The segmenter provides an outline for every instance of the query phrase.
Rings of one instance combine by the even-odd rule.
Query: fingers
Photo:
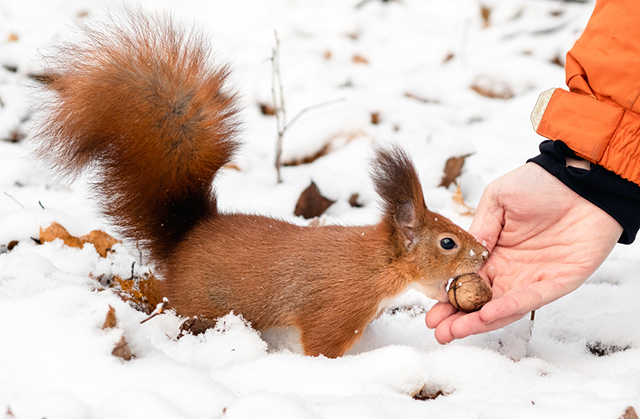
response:
[[[475,313],[466,314],[462,312],[456,312],[456,313],[442,320],[435,329],[434,336],[440,344],[444,344],[449,343],[457,338],[453,333],[452,327],[455,322],[464,317],[471,315]]]
[[[468,315],[460,317],[454,320],[450,327],[449,332],[454,339],[461,339],[472,335],[484,333],[502,328],[524,317],[526,313],[518,313],[498,319],[490,323],[487,323],[481,320],[480,312],[475,312]],[[449,336],[445,331],[441,334]]]
[[[504,294],[498,298],[487,303],[480,311],[480,317],[484,323],[492,323],[502,319],[517,316],[521,317],[527,313],[537,309],[565,295],[578,286],[569,286],[564,283],[545,281],[530,284],[527,286]]]
[[[439,302],[431,308],[427,313],[425,320],[427,327],[431,329],[435,329],[443,320],[456,313],[458,311],[449,303]]]
[[[491,193],[488,188],[483,193],[471,225],[468,230],[473,236],[491,252],[495,245],[502,229],[504,222],[504,210],[500,205],[495,194]]]
[[[435,328],[434,336],[438,342],[442,344],[473,335],[499,329],[521,318],[530,312],[564,295],[567,291],[553,285],[537,283],[512,293],[503,295],[489,302],[479,311],[471,313],[456,312],[455,308],[447,303],[437,303],[427,314],[426,323],[429,328]]]
[[[435,339],[441,344],[449,343],[456,339],[461,339],[472,335],[484,333],[499,329],[518,320],[523,317],[526,313],[517,313],[501,318],[489,323],[482,320],[481,312],[466,313],[460,312],[456,312],[446,317],[441,319],[437,324],[431,323],[427,319],[427,326],[431,328],[435,328],[434,335]],[[449,304],[443,304],[438,310],[439,314],[444,314],[447,310],[447,305],[453,310],[456,310]]]

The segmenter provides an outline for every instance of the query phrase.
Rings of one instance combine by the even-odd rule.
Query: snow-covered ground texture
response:
[[[176,339],[180,318],[169,312],[140,325],[146,315],[121,300],[112,290],[106,290],[92,277],[128,276],[149,271],[134,244],[115,245],[115,252],[102,259],[90,244],[81,249],[64,246],[60,240],[37,246],[38,230],[56,220],[77,237],[96,229],[114,231],[98,214],[86,183],[62,184],[29,156],[31,94],[28,75],[39,72],[43,50],[70,33],[76,20],[99,19],[106,9],[118,10],[121,0],[22,0],[0,2],[0,407],[0,419],[247,418],[620,418],[629,406],[640,407],[640,255],[637,245],[616,248],[604,265],[576,292],[538,311],[530,340],[528,318],[506,329],[440,346],[424,324],[425,312],[434,302],[416,293],[405,294],[366,329],[359,343],[340,359],[306,357],[276,333],[268,343],[238,316],[228,315],[203,335]],[[428,206],[467,228],[471,220],[453,199],[454,187],[438,187],[447,158],[470,154],[458,183],[467,204],[476,205],[486,184],[534,156],[541,139],[532,132],[528,118],[539,92],[564,85],[563,57],[587,23],[594,1],[526,0],[237,0],[141,1],[143,9],[172,12],[177,20],[203,27],[211,37],[218,59],[232,63],[234,86],[242,93],[244,145],[236,163],[240,170],[226,170],[216,184],[225,211],[258,212],[306,225],[307,221],[292,214],[298,197],[313,179],[324,196],[336,201],[322,217],[325,223],[360,224],[375,223],[379,213],[366,167],[375,144],[398,143],[410,153],[420,172]],[[285,133],[283,160],[300,159],[330,143],[330,153],[310,164],[283,168],[283,184],[277,184],[274,166],[276,119],[262,114],[259,105],[271,102],[274,30],[280,41],[280,69],[289,120],[310,106]],[[128,362],[111,354],[123,335],[135,357]],[[110,306],[115,309],[117,327],[102,329]],[[351,207],[347,201],[356,192],[363,207]]]

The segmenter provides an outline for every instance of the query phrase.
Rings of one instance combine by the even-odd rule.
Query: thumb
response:
[[[491,252],[493,250],[504,225],[504,217],[505,213],[503,208],[498,201],[497,195],[493,193],[487,188],[483,193],[471,225],[467,231],[473,236]]]

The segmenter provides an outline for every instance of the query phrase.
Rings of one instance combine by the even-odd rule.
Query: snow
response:
[[[304,357],[296,349],[295,334],[255,332],[239,315],[229,314],[203,335],[176,339],[180,318],[169,312],[140,325],[145,316],[88,276],[119,274],[124,277],[149,271],[134,245],[117,245],[115,253],[101,259],[90,244],[81,249],[65,247],[60,240],[38,246],[31,238],[54,220],[78,236],[98,228],[114,232],[98,213],[84,181],[64,185],[53,180],[55,175],[30,158],[28,116],[33,105],[27,76],[40,68],[39,54],[72,31],[74,21],[102,16],[106,7],[118,10],[121,0],[24,0],[0,3],[0,139],[6,139],[16,130],[28,137],[19,143],[0,142],[0,419],[168,418],[395,418],[399,417],[496,418],[620,418],[628,406],[640,407],[640,245],[618,246],[598,271],[577,291],[537,311],[532,329],[528,318],[504,329],[440,346],[424,324],[424,315],[433,302],[415,291],[407,291],[365,329],[359,342],[342,359]],[[258,212],[300,224],[308,222],[293,215],[296,200],[312,179],[327,197],[337,201],[322,218],[323,223],[364,224],[376,222],[379,213],[367,166],[375,144],[398,143],[409,152],[419,169],[428,206],[465,228],[471,223],[452,200],[453,188],[437,188],[448,157],[470,154],[459,182],[467,204],[476,205],[486,184],[534,156],[541,139],[531,130],[529,115],[540,92],[564,84],[564,69],[550,61],[563,57],[589,19],[594,1],[493,0],[480,3],[492,10],[488,27],[484,26],[477,1],[372,0],[357,8],[358,0],[301,0],[187,1],[142,0],[144,9],[171,12],[182,22],[195,22],[209,32],[218,58],[232,63],[234,84],[243,97],[243,147],[237,161],[240,171],[226,169],[215,183],[224,211]],[[289,120],[304,108],[337,99],[341,100],[303,114],[284,136],[284,160],[310,155],[331,139],[334,151],[311,164],[283,168],[283,184],[275,184],[275,119],[261,115],[258,104],[271,102],[271,55],[276,30],[280,39],[281,71]],[[135,358],[125,362],[110,353],[124,335]],[[507,100],[483,97],[470,88],[474,85],[514,96]],[[117,328],[101,329],[110,306],[116,309]],[[424,393],[445,393],[433,400],[414,400],[411,396],[424,388]],[[364,207],[352,209],[347,200],[357,192]],[[371,124],[372,112],[379,112],[380,124]],[[365,58],[368,64],[352,62],[355,55]],[[608,351],[606,357],[592,354],[600,348]],[[6,246],[13,240],[20,243],[9,252]]]

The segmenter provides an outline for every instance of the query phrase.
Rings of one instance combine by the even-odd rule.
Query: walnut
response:
[[[492,299],[492,290],[488,283],[475,273],[460,275],[452,281],[449,287],[448,296],[450,303],[459,310],[466,312],[472,312],[481,309],[486,303]]]

